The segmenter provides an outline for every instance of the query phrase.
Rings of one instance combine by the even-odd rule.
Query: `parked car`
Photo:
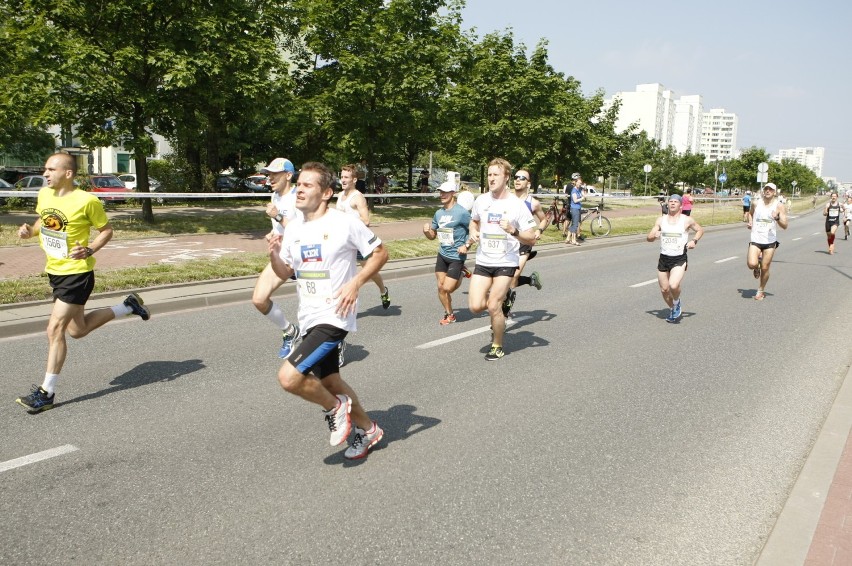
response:
[[[14,188],[18,190],[37,191],[49,184],[45,176],[38,175],[37,175],[23,177],[14,184]]]
[[[124,184],[127,189],[136,191],[137,187],[137,178],[136,174],[128,173],[116,175]],[[149,186],[149,190],[153,192],[159,190],[160,183],[155,179],[149,177],[148,180]]]
[[[123,181],[113,175],[88,175],[82,186],[86,190],[93,193],[123,193],[132,194],[134,191],[127,189]],[[116,203],[125,203],[127,197],[123,196],[98,196],[102,203],[107,204],[107,202]]]
[[[239,179],[235,176],[231,175],[219,175],[216,181],[215,190],[218,192],[238,192]]]
[[[254,175],[242,180],[238,183],[239,192],[268,193],[272,191],[271,185],[267,185],[268,178],[262,175]]]
[[[14,190],[14,186],[2,179],[0,179],[0,191]],[[0,206],[5,206],[6,202],[6,197],[0,197]]]

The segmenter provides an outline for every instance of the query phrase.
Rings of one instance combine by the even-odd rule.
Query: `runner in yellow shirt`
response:
[[[49,183],[39,192],[36,210],[39,217],[32,226],[25,223],[18,230],[19,238],[30,238],[39,234],[41,246],[47,255],[46,270],[53,293],[54,303],[47,329],[49,348],[45,377],[42,386],[34,385],[30,394],[15,400],[34,414],[54,407],[55,388],[67,354],[66,332],[74,338],[81,338],[114,318],[135,314],[148,321],[150,313],[136,293],[127,296],[122,304],[85,313],[85,305],[94,287],[94,254],[110,241],[113,232],[103,207],[97,198],[72,184],[78,168],[75,158],[67,153],[58,153],[49,157],[46,163],[44,175]],[[89,241],[91,227],[98,231],[97,237]]]

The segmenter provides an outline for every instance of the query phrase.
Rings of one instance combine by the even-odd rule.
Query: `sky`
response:
[[[525,44],[528,55],[541,40],[547,40],[550,64],[558,71],[579,80],[585,95],[602,89],[608,97],[620,91],[634,91],[637,84],[659,83],[679,96],[702,95],[704,109],[721,108],[738,115],[738,148],[761,147],[774,155],[780,148],[825,147],[822,176],[852,183],[852,30],[852,3],[845,0],[813,0],[807,3],[784,0],[718,0],[714,2],[601,0],[579,2],[568,0],[466,0],[462,28],[482,36],[490,32],[511,30],[517,43]]]

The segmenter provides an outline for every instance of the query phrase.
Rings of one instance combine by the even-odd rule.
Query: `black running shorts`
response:
[[[513,277],[519,266],[495,266],[497,267],[483,266],[477,264],[474,271],[474,275],[479,275],[491,278],[499,277],[503,276],[508,277]]]
[[[678,256],[670,256],[661,254],[658,261],[658,272],[670,272],[672,268],[683,265],[685,270],[687,269],[687,254],[683,254]]]
[[[446,273],[447,277],[457,280],[460,279],[464,263],[460,260],[452,260],[445,257],[439,253],[436,260],[435,269],[435,273]]]
[[[69,304],[80,305],[85,305],[89,298],[94,288],[95,282],[95,278],[93,270],[85,273],[66,275],[60,275],[48,274],[50,285],[53,291],[53,299]]]
[[[309,329],[298,346],[289,356],[288,361],[302,374],[312,373],[321,379],[335,373],[339,373],[339,345],[347,335],[347,331],[328,324],[321,324]]]

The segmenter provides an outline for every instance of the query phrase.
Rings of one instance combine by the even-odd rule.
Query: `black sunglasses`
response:
[[[520,180],[524,181],[529,180],[529,178],[523,175],[515,175],[514,178],[516,180]]]

